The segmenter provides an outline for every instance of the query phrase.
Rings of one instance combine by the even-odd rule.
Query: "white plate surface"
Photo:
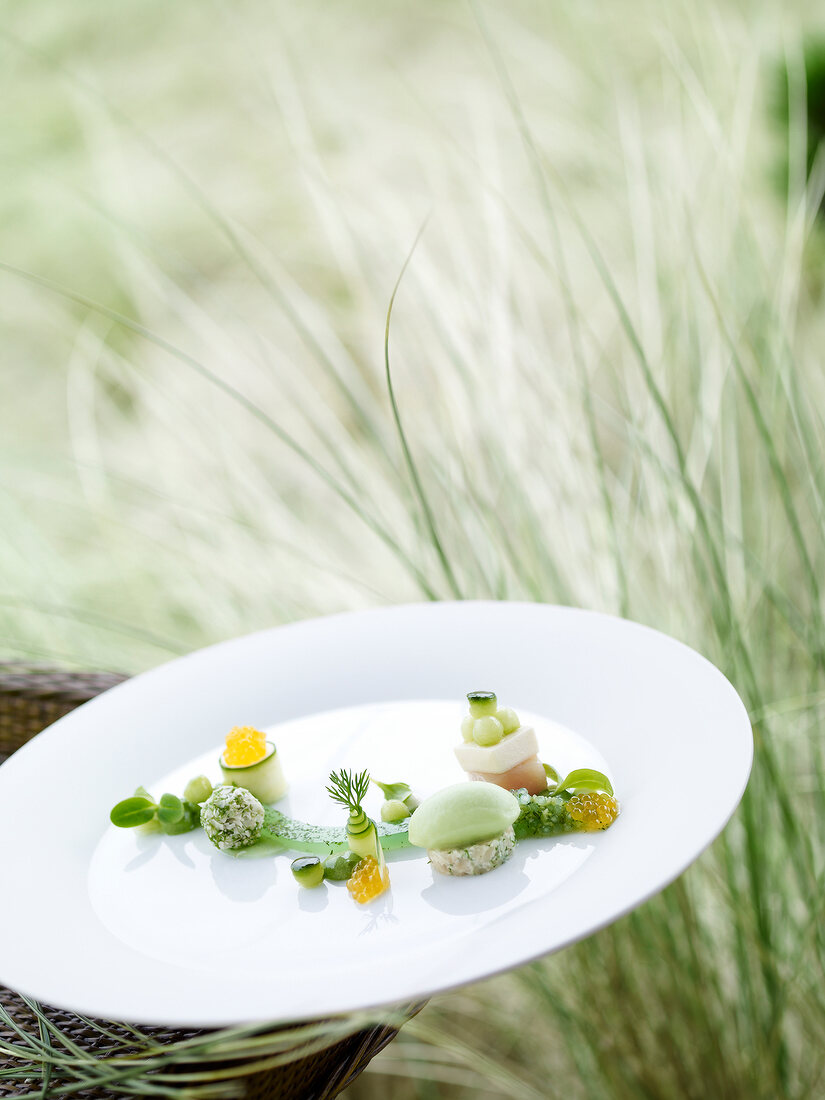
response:
[[[742,796],[752,761],[752,737],[746,712],[730,683],[700,655],[664,635],[627,621],[573,609],[533,604],[471,602],[416,605],[336,616],[265,631],[206,649],[136,677],[66,716],[0,766],[0,880],[14,884],[13,903],[0,906],[0,982],[47,1002],[97,1016],[177,1026],[218,1026],[256,1020],[294,1020],[413,1000],[508,969],[574,942],[633,908],[678,876],[720,832]],[[611,776],[623,813],[608,832],[520,843],[507,865],[472,880],[437,876],[417,849],[391,860],[392,891],[367,907],[356,906],[341,883],[303,891],[291,877],[288,854],[266,859],[235,858],[215,851],[200,831],[172,838],[147,837],[108,825],[108,809],[141,783],[155,794],[177,791],[199,770],[218,781],[218,747],[231,726],[248,723],[272,730],[291,784],[284,812],[315,823],[336,824],[343,818],[322,790],[332,767],[368,768],[381,781],[405,780],[423,796],[464,777],[453,756],[466,690],[488,688],[537,727],[542,758],[561,770],[593,766]],[[686,780],[701,767],[703,779],[685,796]],[[377,817],[382,797],[376,790],[365,804]]]

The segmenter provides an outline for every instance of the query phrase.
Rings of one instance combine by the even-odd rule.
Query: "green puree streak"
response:
[[[273,841],[293,850],[322,855],[348,850],[348,836],[346,827],[334,827],[318,826],[290,818],[271,806],[265,810],[261,839]],[[394,824],[380,822],[374,824],[382,847],[386,851],[398,850],[409,846],[406,823]]]
[[[293,819],[270,806],[265,811],[261,839],[277,843],[292,850],[325,856],[348,852],[348,828],[319,826]],[[562,795],[544,795],[530,796],[524,789],[513,792],[521,805],[521,813],[513,825],[516,839],[532,837],[548,837],[582,830],[582,825],[571,817],[567,809],[567,798]],[[382,849],[386,852],[409,847],[407,821],[396,823],[374,822]]]

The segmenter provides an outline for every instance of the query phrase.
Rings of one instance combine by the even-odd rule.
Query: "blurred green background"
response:
[[[484,1096],[812,1098],[825,1095],[823,800],[825,429],[822,194],[825,187],[825,16],[794,0],[546,5],[442,2],[265,3],[5,2],[0,30],[0,64],[5,124],[0,129],[0,306],[4,335],[0,435],[0,656],[134,672],[221,638],[311,615],[418,598],[492,597],[562,602],[624,614],[676,635],[718,663],[744,697],[754,723],[757,761],[748,794],[726,833],[676,885],[609,930],[547,961],[432,1002],[347,1094],[354,1099]],[[406,465],[384,377],[384,328],[391,291],[423,225],[394,308],[390,341],[395,392],[422,493]],[[694,774],[661,779],[688,800],[713,760],[697,760]]]

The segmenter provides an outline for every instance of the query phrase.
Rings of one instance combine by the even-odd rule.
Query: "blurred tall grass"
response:
[[[678,636],[718,663],[746,699],[758,744],[751,787],[724,837],[674,886],[621,923],[555,958],[433,1002],[350,1091],[353,1098],[490,1096],[803,1098],[824,1096],[823,798],[825,425],[822,196],[825,160],[809,155],[804,43],[825,30],[803,4],[618,0],[610,6],[462,3],[228,3],[6,4],[0,33],[0,71],[8,124],[0,133],[0,254],[5,346],[0,424],[0,653],[134,671],[213,640],[306,615],[416,598],[491,597],[565,602],[625,614]],[[391,290],[423,224],[395,302],[389,338],[390,369],[412,471],[391,411],[385,375],[384,327]],[[714,761],[697,760],[694,774],[661,778],[686,800]]]

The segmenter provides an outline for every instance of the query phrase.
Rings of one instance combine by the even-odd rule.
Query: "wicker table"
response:
[[[112,673],[72,672],[0,662],[0,762],[42,729],[92,697],[122,681],[125,677]],[[235,1084],[245,1100],[329,1100],[348,1086],[370,1061],[397,1033],[396,1027],[381,1025],[357,1032],[308,1057],[301,1056],[276,1069],[244,1075],[241,1066]],[[20,1040],[14,1026],[37,1033],[37,1021],[29,1005],[17,994],[0,986],[0,1006],[10,1020],[0,1020],[0,1071],[14,1067],[16,1059],[10,1051]],[[42,1006],[49,1021],[83,1051],[105,1057],[112,1044],[95,1025],[102,1021],[88,1021],[63,1010]],[[0,1077],[0,1097],[20,1096],[43,1088],[40,1077],[26,1080]],[[143,1028],[159,1043],[173,1043],[210,1034],[203,1031],[182,1031],[163,1028]],[[74,1094],[87,1100],[107,1100],[125,1093],[97,1087]],[[47,1096],[55,1098],[64,1097],[59,1076],[53,1076]],[[106,1022],[108,1032],[128,1041],[130,1033],[126,1027]],[[407,1011],[410,1016],[420,1005]]]

